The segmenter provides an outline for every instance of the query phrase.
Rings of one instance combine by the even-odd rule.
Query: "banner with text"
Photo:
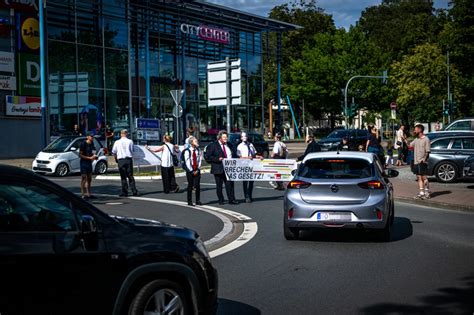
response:
[[[11,116],[26,116],[41,117],[41,98],[37,97],[19,96],[12,96],[8,95],[10,96],[6,96],[6,115]]]
[[[228,180],[235,181],[289,181],[294,177],[291,173],[297,166],[297,162],[294,160],[272,159],[265,159],[261,160],[257,159],[224,159],[223,162],[225,172]]]

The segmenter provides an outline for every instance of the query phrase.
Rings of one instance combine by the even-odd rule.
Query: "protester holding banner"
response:
[[[172,139],[171,135],[166,134],[163,138],[164,144],[160,146],[155,149],[145,146],[145,148],[153,152],[162,152],[161,163],[161,173],[164,191],[165,195],[171,192],[179,193],[179,187],[176,183],[175,173],[174,166],[174,161],[177,159],[176,156],[178,153],[177,148],[171,143]]]
[[[241,134],[241,140],[242,142],[238,145],[237,150],[237,155],[242,159],[249,159],[258,158],[263,159],[263,157],[258,155],[256,150],[253,144],[248,141],[247,133],[243,132]],[[250,203],[252,202],[252,195],[253,191],[254,181],[243,181],[243,187],[245,198],[245,202]]]
[[[185,170],[188,183],[187,192],[187,199],[188,205],[195,206],[192,202],[192,192],[194,188],[196,196],[196,205],[202,205],[200,198],[200,184],[201,172],[202,152],[199,148],[198,140],[195,137],[191,136],[187,139],[189,140],[190,147],[185,149],[182,154],[183,158],[183,166]]]
[[[275,141],[271,155],[272,159],[286,159],[288,154],[288,150],[286,144],[284,144],[281,140],[282,136],[281,133],[277,133],[274,138]],[[284,190],[283,184],[281,181],[277,181],[275,186],[273,187],[277,190]]]
[[[226,131],[220,131],[217,136],[217,140],[208,145],[205,154],[205,158],[207,162],[211,164],[211,173],[214,175],[216,183],[216,191],[220,205],[224,204],[224,197],[222,191],[223,183],[225,186],[229,204],[238,204],[235,198],[234,191],[234,184],[232,181],[228,181],[225,174],[222,161],[227,158],[238,158],[235,150],[231,144],[227,142],[228,138],[228,135]]]

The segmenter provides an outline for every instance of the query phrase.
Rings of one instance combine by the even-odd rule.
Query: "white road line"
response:
[[[254,186],[254,188],[269,190],[273,190],[275,189],[270,187]],[[200,183],[200,185],[209,186],[216,186],[216,184],[212,183]]]
[[[142,197],[129,197],[130,199],[153,202],[171,204],[190,208],[209,213],[219,218],[223,222],[224,226],[222,230],[212,238],[204,242],[207,247],[220,241],[232,232],[233,224],[230,219],[223,214],[234,217],[244,225],[243,231],[237,239],[222,247],[209,252],[209,255],[213,258],[228,252],[234,250],[250,241],[257,233],[258,229],[258,226],[256,222],[251,222],[253,219],[243,214],[225,209],[212,206],[202,205],[204,206],[189,206],[186,202],[163,199],[159,199]]]

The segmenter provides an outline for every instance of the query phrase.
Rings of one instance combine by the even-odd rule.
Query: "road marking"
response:
[[[257,234],[258,228],[257,223],[252,221],[253,219],[243,214],[225,209],[212,206],[202,205],[204,206],[189,206],[186,202],[163,199],[159,199],[142,197],[129,197],[130,199],[153,202],[171,204],[196,209],[208,213],[217,217],[222,221],[224,225],[222,230],[212,238],[204,242],[207,247],[220,241],[232,232],[233,224],[231,220],[224,215],[227,215],[235,218],[244,225],[243,231],[236,240],[224,246],[209,252],[209,255],[213,258],[236,249],[242,246],[251,240]]]
[[[254,188],[262,189],[267,190],[273,190],[275,189],[270,187],[254,186]],[[200,185],[209,186],[216,186],[216,184],[214,183],[200,183]]]

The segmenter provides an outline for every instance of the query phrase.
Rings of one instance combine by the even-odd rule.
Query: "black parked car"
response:
[[[257,152],[257,154],[262,156],[266,158],[268,158],[269,154],[269,146],[262,135],[257,133],[249,132],[247,134],[248,139],[254,146]],[[241,141],[240,136],[241,138],[241,133],[230,133],[229,136],[228,141],[233,144],[236,148]]]
[[[327,137],[323,138],[318,142],[320,145],[322,151],[333,151],[337,150],[338,145],[339,145],[344,137],[348,138],[352,147],[356,150],[359,145],[364,145],[364,149],[367,141],[368,135],[368,131],[361,129],[336,129],[330,133]]]
[[[158,313],[165,314],[164,309],[175,310],[174,314],[202,314],[215,313],[217,300],[217,274],[203,245],[196,232],[180,227],[143,219],[108,216],[69,191],[29,171],[0,164],[0,314],[131,314]]]

